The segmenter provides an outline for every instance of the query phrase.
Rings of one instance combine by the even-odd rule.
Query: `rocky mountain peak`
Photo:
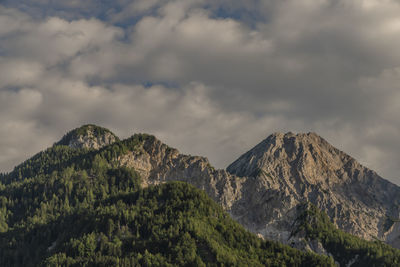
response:
[[[274,238],[277,232],[281,233],[288,228],[296,213],[294,207],[308,201],[327,213],[333,222],[341,229],[366,239],[377,238],[398,246],[400,239],[392,237],[400,225],[394,225],[393,230],[381,226],[386,224],[388,216],[398,218],[400,210],[397,201],[400,191],[398,187],[383,179],[376,173],[358,163],[354,158],[334,147],[316,133],[301,133],[297,134],[289,133],[274,133],[232,163],[227,169],[229,173],[243,177],[252,177],[258,185],[254,190],[253,199],[260,191],[260,198],[254,201],[263,207],[256,206],[258,211],[264,209],[264,213],[260,213],[260,223],[255,232],[260,231],[264,236]],[[268,225],[262,227],[263,223]]]
[[[91,124],[87,124],[73,130],[69,132],[58,142],[54,145],[64,145],[68,146],[72,148],[81,148],[100,149],[100,148],[113,143],[118,140],[118,137],[108,129]]]
[[[337,149],[330,144],[324,139],[315,133],[300,133],[296,134],[289,132],[287,133],[274,133],[261,142],[230,165],[227,169],[230,173],[240,176],[247,176],[256,177],[262,175],[281,177],[296,177],[307,183],[318,183],[337,182],[344,181],[350,178],[345,172],[349,166],[362,168],[352,157]]]

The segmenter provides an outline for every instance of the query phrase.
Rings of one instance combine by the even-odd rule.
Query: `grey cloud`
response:
[[[316,131],[335,145],[359,159],[393,181],[400,183],[398,174],[400,163],[398,141],[400,126],[397,116],[400,110],[399,81],[400,50],[397,45],[400,41],[400,7],[396,1],[310,1],[306,0],[278,1],[121,1],[110,8],[97,4],[93,14],[102,14],[99,19],[89,19],[86,15],[78,16],[73,5],[67,7],[60,4],[49,16],[39,19],[23,9],[1,9],[0,22],[5,20],[10,27],[0,27],[0,82],[2,102],[30,108],[28,113],[4,104],[1,120],[5,123],[17,122],[10,129],[14,139],[35,136],[42,147],[52,143],[67,130],[83,123],[98,123],[110,128],[123,136],[140,131],[154,133],[171,145],[180,148],[183,152],[208,156],[217,167],[223,167],[269,134],[276,131]],[[7,139],[8,131],[0,132],[3,141],[0,146],[6,152],[0,160],[6,170],[26,156],[15,140]],[[111,25],[135,17],[133,24],[128,27]],[[39,150],[37,145],[29,149],[30,153]],[[142,86],[145,82],[153,85],[147,88]]]

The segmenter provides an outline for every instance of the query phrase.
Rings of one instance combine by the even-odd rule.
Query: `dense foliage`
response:
[[[46,223],[1,234],[1,244],[8,244],[1,251],[2,266],[40,264],[53,266],[62,265],[99,265],[103,266],[124,265],[149,265],[166,266],[170,265],[205,266],[237,265],[242,266],[307,266],[332,265],[333,261],[329,258],[301,252],[274,242],[265,242],[246,231],[225,213],[202,192],[184,183],[178,182],[149,188],[132,193],[120,194],[94,203],[93,208],[82,208],[50,220]]]
[[[334,256],[335,260],[344,266],[349,262],[353,262],[352,266],[400,266],[400,250],[394,248],[378,240],[371,242],[354,236],[337,229],[326,214],[313,205],[308,204],[302,207],[303,211],[298,219],[299,225],[296,231],[305,231],[306,235],[309,240],[319,240],[327,251]]]
[[[119,141],[98,151],[83,149],[72,149],[66,146],[57,145],[37,155],[20,165],[11,173],[3,176],[0,185],[0,266],[149,266],[265,266],[333,266],[333,259],[310,253],[305,253],[275,242],[265,241],[248,232],[235,222],[215,203],[203,192],[185,183],[176,182],[143,189],[140,186],[140,177],[134,170],[118,166],[116,159],[121,155],[130,151],[139,151],[146,140],[150,140],[155,137],[144,135],[136,135],[126,140]]]

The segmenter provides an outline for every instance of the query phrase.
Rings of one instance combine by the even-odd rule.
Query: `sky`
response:
[[[154,134],[161,140],[187,154],[206,156],[215,167],[224,168],[242,154],[274,132],[316,132],[336,147],[346,152],[390,181],[400,185],[400,2],[396,0],[228,0],[95,0],[0,0],[0,171],[6,172],[29,157],[58,141],[66,132],[83,124],[92,123],[108,128],[122,138],[141,132]]]

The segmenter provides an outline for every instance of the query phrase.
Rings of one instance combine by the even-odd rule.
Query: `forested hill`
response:
[[[12,173],[3,176],[0,185],[0,266],[173,266],[334,266],[333,260],[325,256],[303,252],[275,242],[262,240],[247,231],[237,223],[203,192],[185,183],[176,182],[145,188],[140,188],[140,176],[132,169],[117,167],[114,161],[117,156],[129,150],[135,150],[145,139],[154,137],[146,135],[136,135],[124,141],[117,140],[112,144],[97,150],[89,148],[74,148],[57,144],[20,165]]]
[[[333,262],[330,258],[300,251],[274,242],[263,241],[245,230],[235,222],[202,192],[185,183],[174,182],[129,193],[123,192],[111,195],[102,200],[93,201],[85,197],[80,205],[69,205],[64,203],[64,208],[52,207],[52,200],[37,222],[32,219],[24,226],[19,226],[1,234],[0,266],[29,266],[34,265],[57,266],[118,266],[152,265],[159,266],[177,265],[182,266],[266,266],[333,266]],[[121,171],[121,179],[128,178],[129,172]],[[51,210],[58,210],[55,215]]]

